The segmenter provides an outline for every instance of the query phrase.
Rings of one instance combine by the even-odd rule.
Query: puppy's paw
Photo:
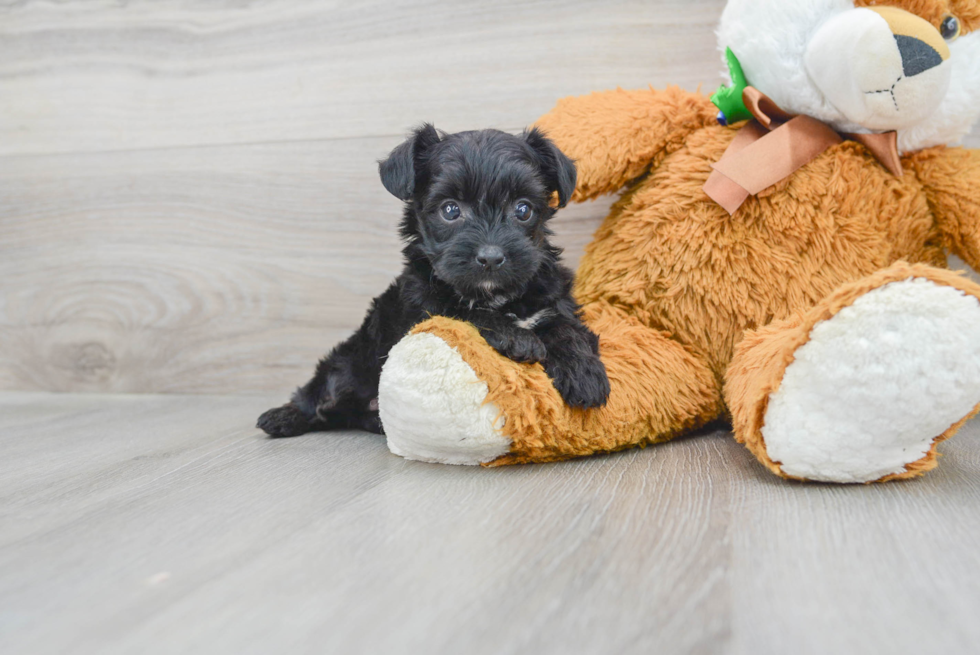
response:
[[[379,413],[376,411],[367,413],[360,414],[353,417],[350,423],[350,427],[362,430],[376,434],[385,435],[384,430],[380,420]]]
[[[298,436],[311,430],[311,423],[301,412],[298,408],[291,404],[286,405],[268,410],[259,417],[256,427],[261,429],[273,438]]]
[[[574,360],[552,363],[546,366],[546,371],[552,379],[552,383],[567,404],[572,407],[589,408],[601,407],[606,404],[610,391],[610,385],[605,368],[598,356],[593,355]]]
[[[525,363],[531,363],[543,361],[547,354],[546,346],[534,333],[528,330],[510,330],[505,332],[489,332],[484,335],[488,343],[499,353],[515,361]]]

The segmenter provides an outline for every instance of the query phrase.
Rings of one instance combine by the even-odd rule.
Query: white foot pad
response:
[[[390,451],[408,459],[440,463],[474,465],[491,461],[509,452],[511,441],[500,433],[503,421],[496,406],[491,403],[484,404],[488,389],[458,352],[437,336],[425,332],[407,336],[393,347],[383,367],[379,388],[379,411]]]
[[[762,431],[769,457],[788,475],[814,480],[842,482],[866,482],[906,470],[904,466],[925,456],[935,438],[969,413],[980,401],[980,301],[955,289],[918,278],[887,284],[862,296],[855,303],[812,328],[810,340],[795,352],[795,361],[788,366],[779,390],[771,396]]]

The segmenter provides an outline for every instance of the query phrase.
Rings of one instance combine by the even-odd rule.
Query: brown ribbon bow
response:
[[[752,87],[745,87],[742,100],[755,119],[745,124],[738,132],[720,160],[712,166],[713,170],[703,187],[704,192],[732,215],[750,195],[754,195],[784,179],[831,147],[847,139],[862,143],[893,175],[902,176],[903,172],[897,146],[897,135],[895,131],[873,134],[838,133],[825,123],[804,115],[794,115],[784,111],[766,95]]]

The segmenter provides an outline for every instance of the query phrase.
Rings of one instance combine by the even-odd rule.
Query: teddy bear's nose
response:
[[[500,268],[505,261],[505,257],[501,248],[497,246],[483,246],[478,249],[476,259],[477,263],[481,265],[485,271],[492,271]]]
[[[896,34],[894,37],[901,55],[904,77],[911,77],[942,64],[943,59],[939,52],[926,42],[911,36]]]
[[[939,30],[923,18],[899,8],[898,7],[868,7],[867,9],[884,19],[896,42],[900,53],[905,77],[912,77],[940,65],[951,56],[949,47]]]

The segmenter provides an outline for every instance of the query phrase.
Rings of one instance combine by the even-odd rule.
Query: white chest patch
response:
[[[768,455],[789,475],[814,480],[841,482],[866,482],[904,471],[906,465],[924,457],[935,438],[965,416],[980,402],[980,301],[957,290],[919,278],[888,284],[863,295],[850,306],[812,328],[810,340],[794,353],[794,362],[787,367],[780,388],[770,398],[762,430]]]
[[[541,310],[530,316],[524,319],[515,319],[515,325],[521,328],[531,330],[539,324],[552,317],[555,315],[555,310],[547,308]]]

